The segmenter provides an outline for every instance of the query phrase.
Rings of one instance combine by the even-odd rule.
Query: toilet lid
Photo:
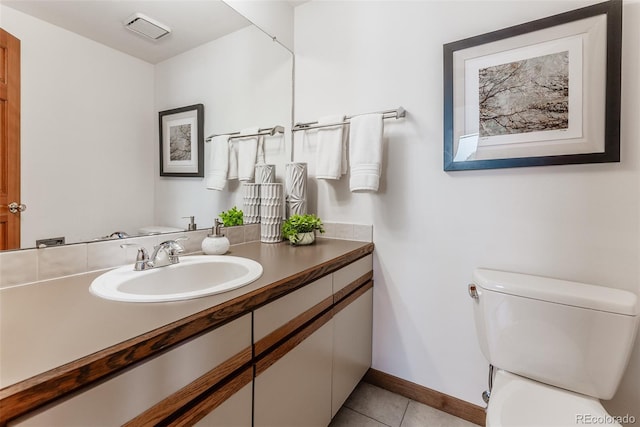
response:
[[[584,395],[551,386],[518,376],[502,370],[498,370],[495,376],[487,412],[486,427],[504,427],[527,426],[535,427],[552,426],[582,426],[587,425],[610,426],[621,426],[613,416],[609,415],[597,399]]]

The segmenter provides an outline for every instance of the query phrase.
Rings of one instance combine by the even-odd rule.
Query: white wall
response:
[[[265,128],[280,124],[290,130],[292,87],[292,54],[274,42],[255,26],[249,26],[156,65],[156,112],[199,103],[204,104],[205,135],[233,132],[252,127]],[[229,181],[224,191],[206,190],[204,178],[189,178],[159,177],[159,161],[156,154],[155,211],[157,224],[185,227],[187,221],[181,217],[194,215],[199,228],[210,227],[220,212],[236,205],[242,210],[241,186],[237,180]],[[266,163],[275,164],[278,181],[283,183],[284,163],[289,160],[287,147],[289,138],[287,134],[265,138],[265,149]],[[209,164],[209,144],[205,144],[205,163]]]
[[[29,207],[22,215],[22,247],[34,247],[36,239],[63,236],[69,241],[90,240],[117,230],[134,231],[153,220],[153,153],[158,148],[153,142],[154,117],[153,112],[153,66],[149,64],[0,4],[0,26],[21,40],[21,134],[22,202]]]
[[[311,181],[311,206],[323,220],[374,224],[375,245],[374,368],[482,406],[481,392],[486,389],[487,363],[478,348],[467,289],[473,269],[480,266],[582,281],[640,292],[640,120],[639,45],[640,1],[624,1],[622,156],[621,163],[542,167],[443,173],[443,99],[442,44],[595,3],[591,1],[408,1],[311,1],[295,8],[295,52],[296,56],[295,121],[311,121],[328,114],[355,114],[404,106],[409,111],[405,120],[385,121],[385,157],[380,191],[375,194],[349,194],[347,178],[335,183]],[[610,408],[617,414],[631,413],[640,419],[640,341],[625,379]],[[312,160],[313,156],[296,145],[296,160]]]
[[[261,0],[222,0],[228,5],[273,37],[280,43],[288,49],[293,50],[294,41],[293,38],[293,8],[290,2],[279,0],[271,0],[267,1]]]

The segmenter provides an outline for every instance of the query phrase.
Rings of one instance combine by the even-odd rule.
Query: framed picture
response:
[[[613,0],[444,45],[444,171],[587,163],[620,162],[620,117],[622,0]]]
[[[159,112],[160,163],[160,175],[178,177],[204,177],[204,104],[195,105]]]

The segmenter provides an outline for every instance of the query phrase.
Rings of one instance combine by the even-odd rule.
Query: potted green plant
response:
[[[306,214],[304,215],[293,215],[286,220],[282,226],[282,232],[283,238],[288,239],[292,245],[307,245],[313,243],[315,240],[315,230],[319,231],[320,233],[324,233],[324,230],[322,222],[318,217],[312,214]]]
[[[223,223],[223,227],[229,227],[243,225],[243,211],[238,209],[235,205],[233,208],[226,211],[221,212],[219,216]]]

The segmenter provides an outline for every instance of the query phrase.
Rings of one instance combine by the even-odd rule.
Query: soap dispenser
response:
[[[210,255],[219,255],[224,254],[228,251],[230,244],[228,238],[220,233],[220,229],[221,223],[216,217],[214,226],[212,228],[212,233],[202,240],[202,249],[205,254]]]

